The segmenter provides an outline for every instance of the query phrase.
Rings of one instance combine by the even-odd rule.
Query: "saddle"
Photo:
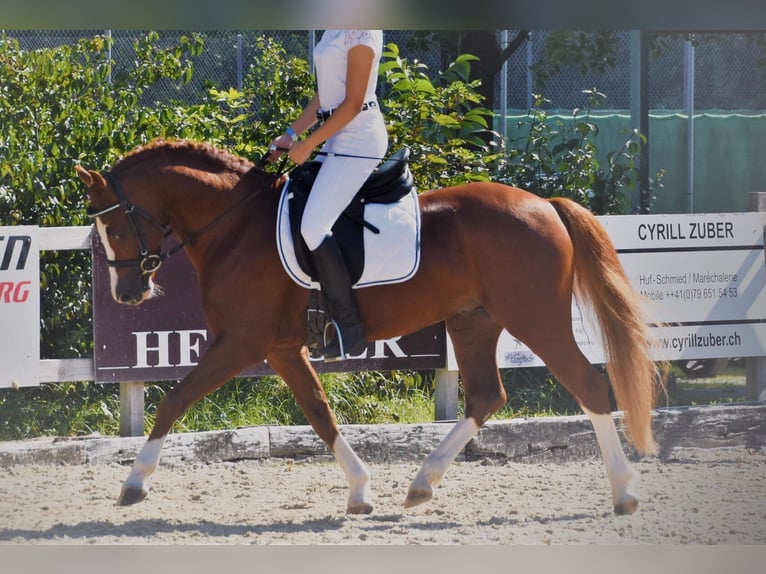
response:
[[[333,233],[340,246],[353,283],[358,282],[364,270],[365,258],[363,232],[365,228],[376,234],[381,233],[377,227],[364,220],[365,205],[396,203],[413,190],[414,182],[408,163],[410,152],[406,147],[399,150],[370,176],[332,228]],[[289,218],[296,259],[301,269],[316,282],[317,277],[311,254],[300,232],[301,222],[308,197],[322,163],[318,161],[310,161],[299,166],[290,172]]]

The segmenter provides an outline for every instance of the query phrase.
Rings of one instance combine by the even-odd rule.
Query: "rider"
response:
[[[336,337],[320,351],[326,360],[358,355],[367,347],[364,329],[354,298],[350,276],[341,250],[331,231],[333,225],[379,162],[387,150],[388,138],[383,117],[378,106],[376,95],[378,68],[383,42],[381,30],[326,30],[314,50],[317,90],[300,115],[272,144],[271,162],[281,155],[280,149],[289,148],[288,157],[298,165],[305,162],[317,146],[323,145],[323,154],[317,158],[322,163],[307,202],[301,224],[301,234],[312,254],[322,292],[330,315],[336,327]],[[320,125],[302,140],[297,139],[318,121]],[[345,156],[367,156],[362,158]]]

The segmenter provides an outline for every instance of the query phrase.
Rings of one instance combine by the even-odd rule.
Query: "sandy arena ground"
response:
[[[328,460],[294,461],[281,459],[229,463],[162,465],[152,478],[149,498],[132,508],[113,505],[130,468],[116,464],[52,465],[23,464],[0,468],[0,544],[84,545],[88,544],[395,545],[435,544],[452,545],[505,545],[766,544],[766,453],[729,448],[684,451],[684,455],[663,463],[651,457],[635,463],[640,509],[632,516],[613,515],[610,492],[601,459],[561,464],[530,464],[494,461],[460,462],[453,464],[431,502],[406,511],[402,505],[408,486],[417,471],[418,464],[372,464],[375,510],[368,516],[345,516],[347,490],[340,466]]]

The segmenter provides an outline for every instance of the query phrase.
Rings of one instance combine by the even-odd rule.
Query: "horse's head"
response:
[[[161,243],[168,231],[164,224],[159,223],[161,214],[153,214],[150,206],[134,206],[118,180],[109,174],[85,169],[79,165],[75,168],[78,175],[88,188],[87,197],[89,201],[88,214],[95,221],[97,230],[106,252],[110,275],[112,296],[119,303],[138,305],[159,291],[152,278],[163,260],[160,254]]]

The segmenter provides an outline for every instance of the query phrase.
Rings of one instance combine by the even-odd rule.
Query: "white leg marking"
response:
[[[332,450],[346,477],[350,491],[347,506],[347,513],[354,514],[369,514],[373,508],[371,501],[370,478],[370,473],[368,469],[351,448],[343,436],[339,433],[333,445]]]
[[[629,485],[634,476],[629,463],[625,455],[611,414],[595,414],[583,408],[584,412],[588,415],[593,425],[606,468],[607,475],[611,485],[615,511],[619,514],[630,514],[635,511],[638,504],[638,500],[631,491]]]
[[[472,418],[461,419],[435,449],[425,459],[418,473],[411,483],[404,507],[410,507],[431,500],[433,493],[433,487],[439,484],[449,466],[468,442],[475,436],[480,427]]]
[[[131,471],[123,486],[122,491],[118,500],[118,504],[122,504],[126,493],[131,492],[135,493],[139,492],[143,493],[141,497],[136,502],[143,498],[149,490],[146,484],[147,479],[156,469],[159,462],[161,449],[164,443],[166,437],[162,437],[158,439],[148,440],[139,453],[134,461]]]

